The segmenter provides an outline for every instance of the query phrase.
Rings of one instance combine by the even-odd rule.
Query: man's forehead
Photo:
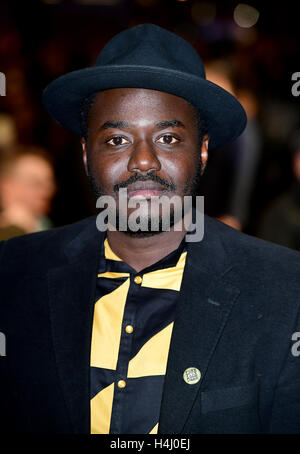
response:
[[[191,104],[183,98],[173,94],[162,91],[143,88],[137,88],[125,87],[123,88],[114,88],[100,91],[94,95],[94,104],[100,102],[109,101],[110,103],[117,102],[127,101],[136,99],[143,100],[145,104],[152,100],[158,104],[160,104],[164,106],[170,104],[178,104],[187,106],[191,106]]]
[[[91,110],[91,114],[96,113],[102,117],[111,120],[117,118],[108,118],[112,114],[120,116],[119,120],[124,120],[127,114],[133,114],[137,117],[146,116],[143,120],[146,124],[151,117],[151,122],[155,118],[157,122],[170,121],[175,118],[173,114],[176,110],[176,117],[180,116],[183,121],[182,117],[188,118],[195,115],[196,111],[195,107],[183,98],[162,91],[140,88],[115,88],[101,91],[94,95]],[[178,119],[178,124],[172,126],[180,126],[183,122]]]
[[[159,129],[171,127],[180,127],[185,128],[185,125],[179,120],[173,119],[175,120],[167,120],[161,121],[154,123],[150,120],[145,118],[141,118],[140,120],[139,118],[139,126],[146,126],[150,124]],[[111,128],[117,129],[120,128],[124,129],[129,128],[133,125],[132,124],[128,122],[124,121],[107,121],[101,125],[100,130],[105,130]]]

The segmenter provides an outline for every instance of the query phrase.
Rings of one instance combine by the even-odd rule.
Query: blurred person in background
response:
[[[243,230],[248,224],[250,212],[250,200],[254,188],[257,171],[260,161],[263,142],[261,128],[258,119],[259,107],[259,101],[255,94],[252,90],[245,88],[241,88],[236,91],[237,99],[241,102],[246,112],[248,121],[245,129],[240,138],[241,145],[238,150],[239,152],[235,158],[236,162],[230,194],[229,201],[229,216],[219,219],[234,227]]]
[[[0,217],[0,240],[7,239],[19,235],[44,230],[52,226],[51,220],[47,217],[55,191],[55,184],[54,173],[50,158],[44,150],[37,147],[30,147],[18,146],[11,149],[2,150],[0,158],[0,202],[1,206]]]
[[[236,156],[240,155],[242,145],[241,136],[232,142],[214,150],[214,153],[209,155],[207,168],[200,182],[199,192],[205,196],[205,210],[206,214],[217,218],[223,222],[235,228],[240,229],[240,221],[229,214],[232,182],[236,173]],[[220,58],[218,59],[208,60],[205,65],[206,75],[207,79],[220,86],[236,97],[235,88],[233,82],[233,66],[230,61]]]
[[[293,180],[290,190],[275,199],[271,204],[265,215],[263,216],[258,236],[264,239],[293,249],[300,250],[300,129],[292,136],[291,145],[291,164],[293,176]]]
[[[216,152],[211,158],[210,166],[204,178],[203,190],[206,197],[205,201],[210,215],[215,216],[219,220],[236,229],[241,230],[247,225],[249,213],[249,205],[257,168],[261,154],[262,138],[259,124],[257,118],[259,110],[259,102],[254,92],[248,88],[241,88],[237,86],[233,61],[220,58],[207,62],[206,67],[207,79],[217,84],[238,98],[245,110],[248,120],[245,130],[236,140]]]

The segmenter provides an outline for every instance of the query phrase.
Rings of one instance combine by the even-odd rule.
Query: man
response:
[[[300,329],[298,314],[300,258],[298,253],[247,236],[206,216],[202,241],[186,241],[190,225],[184,225],[185,212],[178,218],[179,202],[192,195],[205,165],[210,150],[238,136],[245,126],[245,114],[237,100],[227,92],[206,80],[201,60],[191,46],[179,37],[152,24],[143,24],[120,33],[106,45],[92,68],[73,72],[54,81],[45,91],[44,102],[56,120],[81,136],[84,164],[96,197],[115,202],[118,217],[107,221],[108,231],[98,231],[98,218],[93,217],[63,228],[22,237],[1,244],[1,330],[6,340],[6,356],[1,357],[1,374],[2,430],[31,433],[161,433],[165,434],[236,433],[300,433],[299,368],[297,333]],[[176,201],[170,213],[170,229],[162,228],[167,215],[161,209],[153,215],[151,202],[165,196]],[[131,201],[141,201],[139,221],[149,227],[153,219],[158,231],[137,228],[129,218],[133,213]],[[125,208],[118,195],[126,189]],[[120,229],[125,218],[127,230]]]

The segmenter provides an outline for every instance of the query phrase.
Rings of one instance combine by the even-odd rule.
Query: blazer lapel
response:
[[[199,243],[190,243],[181,289],[177,305],[172,337],[170,347],[160,415],[158,433],[163,434],[180,434],[183,429],[196,397],[202,385],[207,369],[234,303],[239,293],[239,289],[224,280],[224,276],[231,267],[215,227],[214,221],[206,219],[205,238]],[[201,379],[197,384],[189,385],[183,379],[183,372],[190,367],[197,367],[201,373]]]
[[[48,274],[48,289],[54,346],[58,370],[65,399],[71,422],[73,433],[89,433],[90,419],[89,375],[90,353],[90,345],[97,271],[100,255],[100,248],[103,235],[96,230],[95,218],[88,227],[65,246],[65,257],[68,261],[64,265],[50,270]]]

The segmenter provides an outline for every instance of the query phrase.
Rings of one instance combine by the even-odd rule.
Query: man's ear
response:
[[[80,141],[82,146],[83,156],[83,162],[86,174],[88,176],[87,158],[87,145],[86,141],[84,137],[81,137]]]
[[[206,167],[207,162],[208,158],[208,150],[209,136],[206,134],[203,138],[201,148],[201,160],[202,162],[201,175],[203,174]]]

